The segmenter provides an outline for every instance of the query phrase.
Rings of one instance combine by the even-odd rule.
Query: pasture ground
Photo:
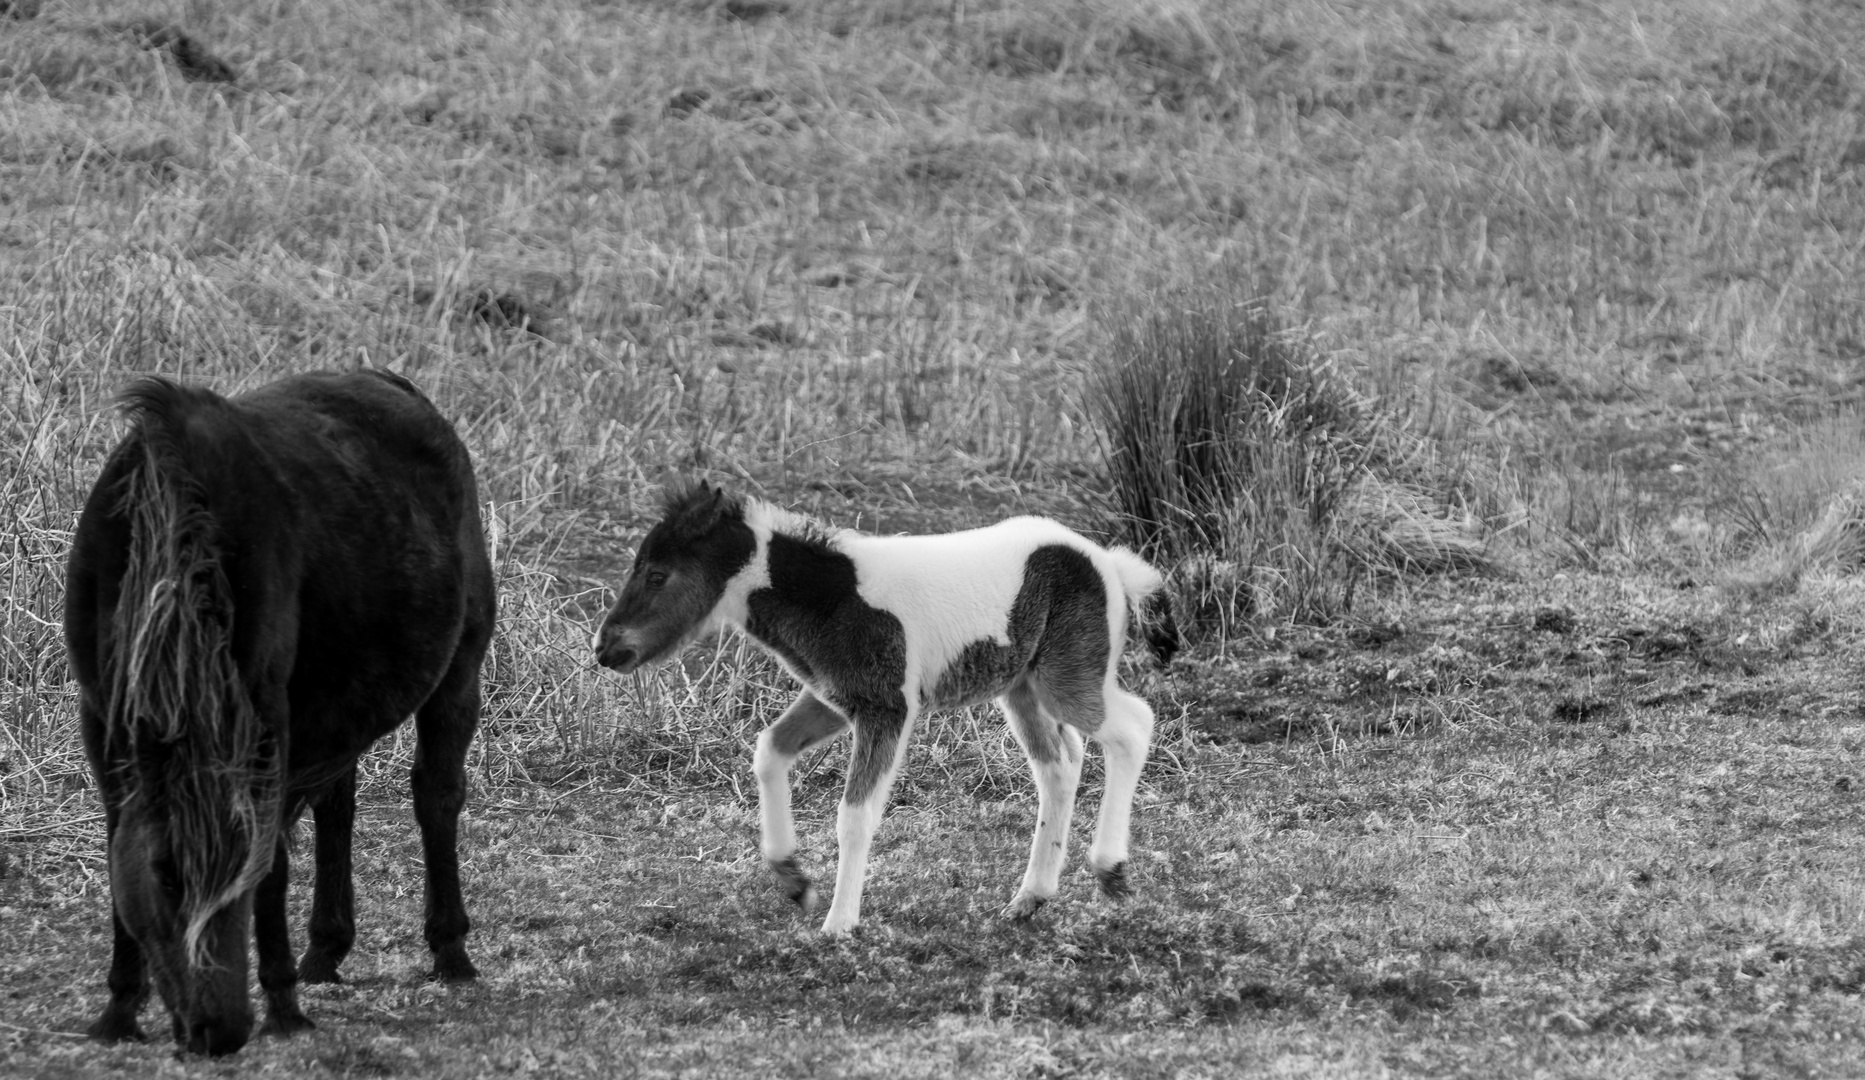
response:
[[[0,1075],[101,1076],[1845,1077],[1865,1074],[1865,710],[1859,694],[1865,587],[1820,567],[1738,589],[1860,473],[1865,260],[1865,15],[1820,3],[1233,0],[640,0],[0,1]],[[1108,534],[1107,473],[1084,389],[1117,325],[1235,274],[1463,476],[1438,496],[1485,531],[1499,574],[1365,579],[1327,620],[1266,608],[1161,669],[1130,669],[1161,721],[1136,812],[1132,901],[1107,904],[1074,862],[1062,896],[1026,927],[998,921],[1024,860],[1035,798],[1014,744],[988,709],[928,721],[877,840],[863,927],[846,943],[819,940],[757,865],[750,742],[792,692],[780,671],[734,641],[630,681],[591,668],[587,634],[671,472],[704,474],[844,524],[879,530],[957,528],[1032,509]],[[291,370],[370,363],[401,370],[435,397],[477,453],[503,603],[462,846],[479,984],[453,989],[424,982],[417,841],[403,788],[405,736],[370,758],[358,826],[359,939],[340,986],[305,991],[315,1033],[256,1041],[229,1061],[177,1058],[151,1005],[148,1046],[103,1047],[74,1036],[103,1002],[108,886],[58,630],[64,548],[78,503],[118,430],[106,403],[134,375],[155,371],[236,391]],[[843,748],[799,769],[796,802],[807,864],[826,877]]]
[[[541,750],[512,764],[532,779],[481,786],[464,834],[481,983],[455,990],[423,981],[418,843],[397,772],[378,772],[358,821],[360,938],[342,986],[306,990],[318,1031],[290,1041],[258,1039],[233,1065],[178,1060],[168,1045],[107,1049],[69,1036],[100,1002],[105,883],[95,826],[9,847],[0,896],[7,922],[5,1047],[12,1067],[36,1076],[288,1073],[292,1075],[1197,1076],[1847,1076],[1865,1067],[1865,956],[1856,834],[1865,787],[1857,661],[1806,612],[1770,606],[1735,614],[1697,590],[1580,575],[1534,585],[1445,582],[1409,597],[1402,618],[1293,634],[1221,657],[1208,650],[1134,679],[1160,707],[1160,746],[1143,784],[1134,844],[1137,896],[1122,906],[1102,901],[1077,865],[1061,897],[1026,927],[996,918],[1020,872],[1034,805],[1022,768],[996,720],[962,715],[933,720],[879,837],[865,924],[849,942],[827,943],[776,893],[756,855],[756,812],[747,770],[749,732],[693,746],[619,718],[606,763]],[[813,863],[827,874],[841,752],[803,765],[797,813]]]

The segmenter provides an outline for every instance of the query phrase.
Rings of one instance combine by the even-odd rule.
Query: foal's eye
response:
[[[652,589],[658,589],[665,585],[668,576],[665,571],[656,569],[648,572],[646,576],[646,585]]]

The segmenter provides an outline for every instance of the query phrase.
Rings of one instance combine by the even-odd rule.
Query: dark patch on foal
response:
[[[1037,548],[1026,561],[1023,580],[1007,622],[1008,645],[988,640],[973,641],[943,672],[925,703],[932,709],[974,704],[1006,692],[1006,688],[1026,677],[1038,685],[1026,690],[1029,702],[1013,701],[1011,705],[1033,725],[1038,701],[1049,704],[1059,719],[1091,734],[1101,724],[1101,687],[1110,646],[1106,624],[1107,595],[1105,582],[1087,554],[1069,545],[1053,544]],[[1032,747],[1050,747],[1054,739],[1039,739]]]
[[[1032,679],[1022,679],[1005,691],[1003,699],[1007,719],[1019,737],[1019,741],[1032,761],[1046,764],[1060,760],[1069,752],[1061,734],[1060,721],[1053,717],[1046,717],[1042,708],[1043,701]]]
[[[853,559],[818,539],[774,533],[768,547],[770,585],[749,594],[747,630],[778,653],[805,682],[818,689],[831,704],[866,723],[892,723],[896,728],[905,718],[905,704],[900,692],[905,670],[905,634],[898,617],[873,607],[860,597]]]
[[[1009,635],[1012,642],[1008,645],[984,638],[970,643],[946,668],[931,691],[922,695],[926,708],[956,708],[980,703],[996,696],[1027,669],[1036,644],[1020,635],[1013,615]]]
[[[773,746],[777,752],[788,757],[794,757],[830,738],[840,735],[848,725],[847,718],[816,696],[813,691],[805,690],[770,728]]]
[[[857,802],[874,789],[891,765],[907,712],[902,689],[906,662],[904,627],[894,614],[872,607],[860,596],[854,561],[820,537],[773,533],[767,551],[770,585],[749,594],[746,631],[777,653],[803,681],[855,725],[855,737],[844,797]]]

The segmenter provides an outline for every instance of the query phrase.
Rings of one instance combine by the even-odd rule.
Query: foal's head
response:
[[[666,658],[702,632],[715,628],[712,617],[729,581],[750,562],[756,548],[755,536],[746,522],[743,503],[702,481],[696,485],[680,485],[668,491],[664,515],[643,540],[629,577],[597,636],[597,662],[623,674]]]

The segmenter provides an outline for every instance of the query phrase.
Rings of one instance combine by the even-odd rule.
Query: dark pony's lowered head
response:
[[[601,665],[625,673],[666,658],[699,635],[718,628],[715,612],[730,580],[750,561],[757,545],[740,500],[705,482],[673,484],[667,491],[662,519],[645,536],[619,598],[597,633],[597,659]]]

